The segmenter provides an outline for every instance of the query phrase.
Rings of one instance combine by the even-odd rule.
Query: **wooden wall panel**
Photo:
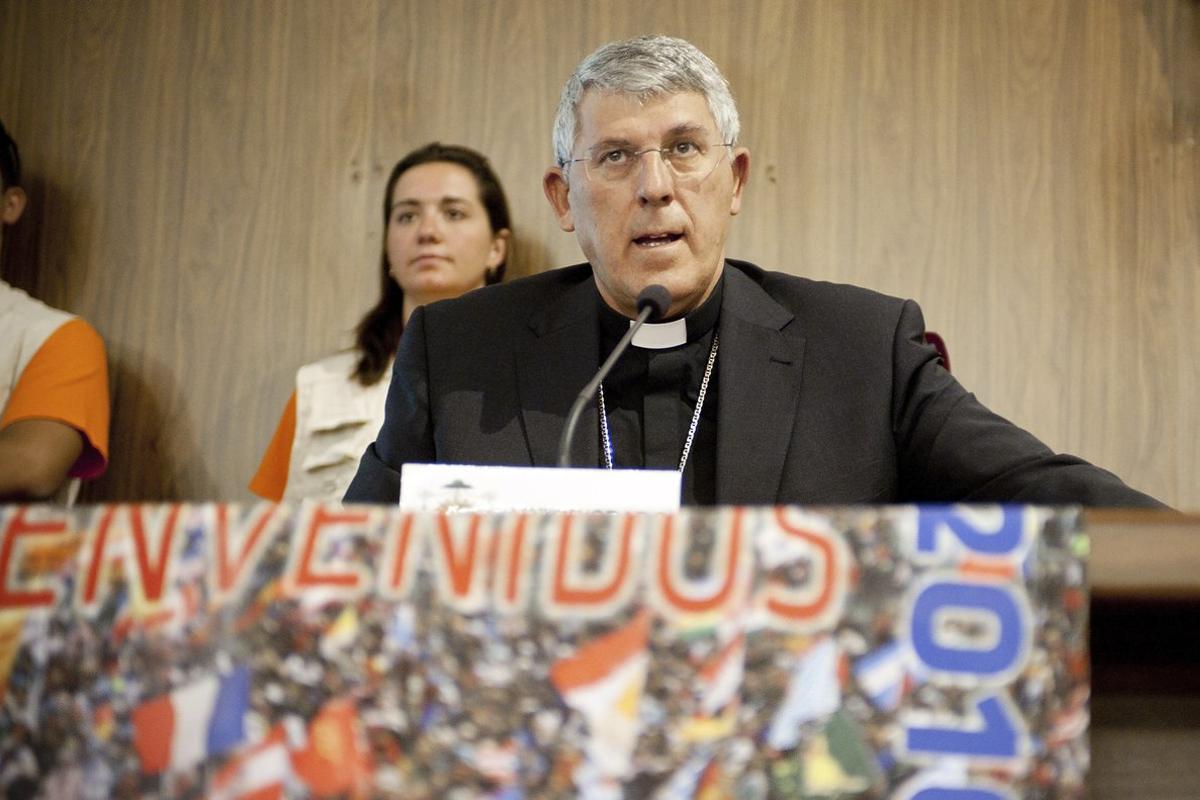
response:
[[[8,277],[96,323],[111,347],[116,405],[112,470],[89,493],[93,499],[237,499],[258,460],[300,364],[347,344],[349,331],[376,291],[382,183],[397,157],[430,139],[461,142],[489,153],[510,195],[517,230],[513,273],[526,274],[579,259],[574,239],[558,230],[541,194],[540,175],[550,160],[549,129],[561,84],[579,59],[606,40],[655,30],[688,37],[720,63],[734,87],[753,160],[751,186],[728,251],[766,266],[917,298],[950,346],[956,373],[988,404],[1060,448],[1091,458],[1173,504],[1200,509],[1200,360],[1196,358],[1200,251],[1200,9],[1194,0],[1006,2],[925,1],[604,2],[347,0],[35,3],[0,0],[0,115],[22,143],[35,206],[9,246]]]

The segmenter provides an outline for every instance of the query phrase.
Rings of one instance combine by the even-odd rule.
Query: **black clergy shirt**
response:
[[[632,345],[602,383],[615,468],[677,469],[694,412],[720,314],[725,276],[721,277],[707,301],[686,316],[687,343],[664,349],[650,349]],[[683,476],[681,501],[683,505],[715,505],[717,401],[717,372],[715,364]],[[607,306],[597,293],[599,307],[601,362],[629,329],[630,320]],[[604,445],[601,433],[597,432],[602,454]]]

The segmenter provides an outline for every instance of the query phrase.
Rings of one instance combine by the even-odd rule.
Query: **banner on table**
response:
[[[457,788],[467,796],[510,798],[576,797],[903,798],[910,800],[1003,800],[1081,797],[1088,760],[1087,543],[1075,510],[1026,507],[891,507],[875,509],[726,508],[659,515],[434,515],[358,506],[114,505],[65,510],[36,506],[0,507],[0,747],[5,760],[0,790],[83,797],[437,797]]]

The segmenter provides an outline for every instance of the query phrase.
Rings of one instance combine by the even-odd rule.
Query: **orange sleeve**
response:
[[[267,447],[257,471],[249,483],[249,489],[258,496],[270,501],[279,502],[283,499],[289,473],[289,467],[296,424],[296,394],[294,390],[286,405],[274,434]]]
[[[60,326],[41,345],[17,380],[0,420],[0,429],[20,420],[45,419],[61,422],[77,430],[85,440],[83,450],[69,471],[69,476],[87,479],[98,477],[107,467],[109,447],[109,394],[106,355],[102,339],[92,326],[82,319],[74,318]]]

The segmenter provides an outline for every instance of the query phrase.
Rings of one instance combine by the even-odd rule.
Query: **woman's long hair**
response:
[[[391,274],[387,256],[387,239],[393,191],[400,177],[411,168],[428,163],[443,162],[461,165],[473,175],[493,233],[511,228],[507,199],[499,181],[486,158],[478,152],[465,147],[434,142],[411,152],[396,164],[388,178],[383,204],[383,243],[380,262],[381,292],[379,301],[361,320],[356,329],[356,346],[359,356],[352,377],[364,386],[372,385],[381,379],[398,347],[403,328],[404,292]],[[490,285],[502,281],[506,269],[508,250],[505,259],[485,275],[485,284]]]
[[[21,176],[19,152],[16,143],[11,137],[0,120],[0,190],[21,186]]]

